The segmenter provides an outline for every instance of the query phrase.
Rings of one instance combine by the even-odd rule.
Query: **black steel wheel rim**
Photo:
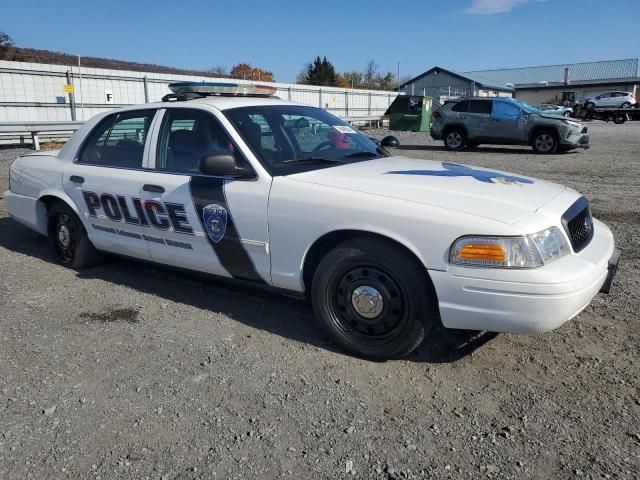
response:
[[[360,343],[371,345],[383,344],[398,336],[405,328],[408,321],[408,305],[406,295],[399,283],[393,276],[380,267],[372,265],[348,266],[334,274],[327,289],[327,301],[332,322],[343,334]],[[379,302],[369,296],[372,292],[379,294]]]
[[[69,215],[65,213],[62,213],[57,216],[53,233],[56,250],[60,258],[64,263],[68,263],[72,261],[75,253],[76,245],[76,231]]]

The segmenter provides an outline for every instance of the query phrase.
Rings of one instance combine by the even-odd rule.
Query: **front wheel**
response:
[[[100,261],[100,256],[88,238],[87,233],[79,218],[71,208],[66,204],[60,201],[51,205],[48,210],[49,223],[48,234],[49,242],[56,257],[61,264],[70,268],[78,270],[92,266]]]
[[[345,350],[359,356],[377,360],[401,357],[411,352],[419,345],[434,323],[435,302],[427,274],[418,261],[406,252],[387,241],[363,237],[359,237],[337,246],[326,255],[319,264],[312,281],[311,297],[315,315],[320,325],[336,344]]]
[[[543,131],[535,135],[532,142],[532,146],[535,152],[542,154],[552,154],[556,152],[558,148],[558,142],[555,135],[551,132]]]
[[[569,111],[565,111],[563,114],[564,117],[569,117],[571,116],[571,112]]]

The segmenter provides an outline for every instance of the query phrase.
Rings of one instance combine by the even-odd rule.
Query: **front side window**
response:
[[[156,110],[145,110],[124,112],[106,117],[91,133],[87,139],[78,158],[78,162],[102,166],[137,169],[142,168],[144,147],[151,122]]]
[[[240,134],[256,156],[272,175],[283,175],[383,157],[389,155],[371,140],[338,118],[319,108],[293,105],[260,106],[242,107],[228,110],[224,113]]]
[[[520,117],[522,112],[519,106],[511,102],[505,101],[494,101],[493,104],[492,117],[502,119],[516,119]]]
[[[163,171],[190,175],[199,173],[200,160],[206,155],[227,154],[236,155],[240,163],[244,160],[225,130],[213,116],[207,112],[201,110],[181,108],[171,108],[166,110],[158,139],[156,155],[155,169]]]

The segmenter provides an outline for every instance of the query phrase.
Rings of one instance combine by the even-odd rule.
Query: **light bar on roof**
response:
[[[239,84],[223,82],[177,82],[169,84],[169,88],[173,93],[178,94],[194,93],[198,94],[209,95],[238,96],[270,96],[276,93],[276,88],[268,85],[248,84]]]

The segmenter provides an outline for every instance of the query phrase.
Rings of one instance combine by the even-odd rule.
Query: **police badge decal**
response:
[[[228,215],[226,208],[223,207],[217,204],[211,204],[203,207],[203,221],[206,232],[208,236],[214,243],[218,243],[223,237],[226,231]]]

